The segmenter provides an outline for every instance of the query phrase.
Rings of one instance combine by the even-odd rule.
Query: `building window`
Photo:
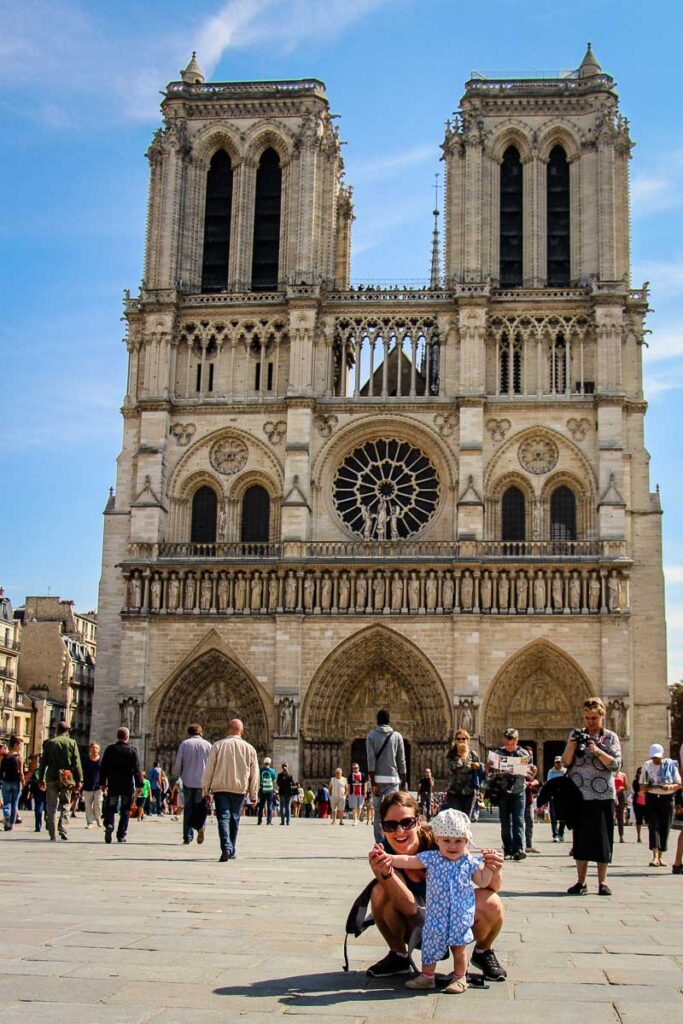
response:
[[[217,497],[215,491],[210,486],[202,486],[195,492],[192,501],[191,541],[197,543],[214,543],[216,539],[217,509]]]
[[[202,268],[202,284],[201,289],[203,293],[225,291],[227,287],[230,243],[233,173],[230,158],[224,150],[219,150],[213,155],[207,175],[206,200],[204,224],[204,244]]]
[[[577,539],[576,518],[576,498],[572,490],[563,484],[552,493],[550,507],[550,514],[551,540],[568,541],[573,541]]]
[[[508,334],[503,334],[499,344],[499,394],[522,394],[522,342],[518,336],[513,339]]]
[[[503,495],[502,502],[501,537],[502,541],[524,541],[526,536],[525,515],[525,498],[523,493],[516,485],[507,488]]]
[[[504,153],[500,174],[500,283],[502,287],[520,287],[523,282],[523,170],[519,152],[515,146],[509,146]]]
[[[551,151],[547,167],[547,282],[549,286],[563,286],[570,284],[570,187],[569,166],[563,146],[557,145]]]
[[[265,488],[260,485],[252,485],[246,490],[242,500],[241,535],[242,542],[268,542],[270,538],[270,498]]]
[[[549,372],[551,394],[563,394],[566,390],[567,382],[568,378],[567,373],[567,346],[563,335],[559,334],[551,343],[549,357],[550,361]]]
[[[279,158],[275,150],[269,148],[262,155],[257,172],[256,179],[253,244],[252,277],[251,284],[252,290],[262,290],[277,289],[279,263],[282,174]]]

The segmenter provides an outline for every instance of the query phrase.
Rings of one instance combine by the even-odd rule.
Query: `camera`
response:
[[[572,730],[570,737],[576,744],[575,753],[575,757],[584,757],[586,753],[587,745],[590,740],[589,732],[584,728]]]

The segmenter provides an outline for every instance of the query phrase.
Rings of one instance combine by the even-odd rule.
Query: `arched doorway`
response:
[[[487,693],[483,718],[482,747],[486,749],[500,745],[504,730],[512,726],[519,731],[520,743],[530,747],[535,753],[540,775],[543,779],[552,765],[552,758],[559,748],[563,749],[569,732],[580,722],[582,703],[595,692],[585,675],[573,659],[559,648],[545,640],[539,640],[513,655],[497,674]]]
[[[240,665],[218,650],[210,650],[186,667],[168,687],[160,699],[152,730],[152,747],[155,754],[167,770],[171,769],[179,743],[186,737],[188,725],[196,721],[202,725],[205,737],[212,742],[225,737],[228,720],[237,717],[243,721],[245,728],[245,738],[256,747],[260,757],[264,756],[268,742],[268,726],[265,708],[254,683]]]
[[[363,737],[375,726],[377,709],[384,708],[389,711],[392,725],[403,734],[410,757],[410,781],[413,786],[425,767],[431,767],[437,780],[443,781],[445,773],[445,758],[453,727],[453,709],[442,680],[429,659],[412,643],[394,631],[378,625],[362,630],[343,643],[324,660],[309,687],[302,714],[302,776],[311,781],[328,779],[338,765],[347,770],[354,756],[361,766],[364,762]]]

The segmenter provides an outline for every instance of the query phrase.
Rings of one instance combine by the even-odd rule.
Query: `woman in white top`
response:
[[[640,779],[642,792],[646,794],[645,808],[649,832],[649,846],[653,856],[649,866],[661,867],[665,866],[662,860],[662,853],[666,852],[673,811],[674,795],[681,785],[681,776],[676,763],[673,759],[664,757],[664,748],[659,744],[653,744],[648,751],[649,760],[644,763]]]

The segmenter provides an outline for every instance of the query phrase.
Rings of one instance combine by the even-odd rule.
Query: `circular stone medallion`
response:
[[[559,459],[559,451],[554,442],[544,437],[532,437],[522,443],[519,448],[518,456],[521,466],[529,472],[538,475],[547,473],[553,469]]]
[[[228,438],[216,442],[210,452],[210,463],[220,473],[224,475],[231,475],[239,471],[247,463],[248,451],[246,444],[241,440],[236,438]]]

